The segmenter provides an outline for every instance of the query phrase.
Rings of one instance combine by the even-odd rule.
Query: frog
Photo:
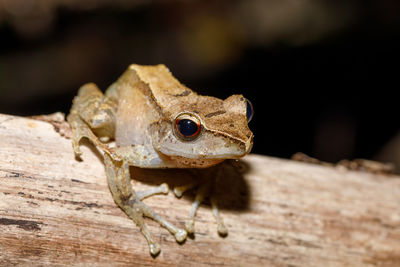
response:
[[[223,100],[215,97],[200,95],[178,81],[165,65],[145,65],[131,64],[118,80],[110,85],[104,93],[93,83],[84,84],[73,99],[73,103],[67,119],[72,131],[72,147],[77,158],[81,157],[80,143],[81,139],[87,139],[102,152],[108,185],[114,201],[137,226],[147,241],[150,254],[157,257],[162,248],[150,232],[144,219],[146,217],[155,221],[170,232],[180,244],[194,231],[195,214],[199,206],[210,190],[215,177],[222,174],[209,174],[211,179],[201,179],[197,182],[175,187],[172,192],[179,198],[184,192],[193,188],[198,188],[188,219],[184,227],[177,227],[165,219],[144,203],[144,199],[157,194],[168,194],[169,188],[166,182],[147,191],[135,191],[132,186],[130,166],[141,168],[158,169],[162,168],[213,169],[227,159],[240,159],[251,151],[253,144],[253,134],[248,125],[253,113],[252,105],[243,95],[235,94]],[[224,237],[228,231],[220,215],[216,198],[210,197],[212,209],[216,219],[218,233]]]

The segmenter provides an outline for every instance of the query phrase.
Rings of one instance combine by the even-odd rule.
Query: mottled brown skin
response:
[[[87,84],[81,87],[67,119],[71,126],[74,151],[80,156],[79,141],[83,138],[87,138],[104,152],[104,159],[109,187],[116,203],[139,227],[148,242],[151,255],[157,255],[160,251],[160,245],[154,241],[143,220],[143,216],[151,218],[172,233],[178,242],[184,241],[188,233],[194,232],[194,218],[196,210],[208,191],[213,179],[204,179],[202,184],[191,184],[173,189],[176,195],[181,196],[185,190],[198,185],[199,189],[188,220],[186,224],[186,230],[177,228],[165,220],[143,203],[142,199],[155,194],[168,193],[168,187],[165,183],[153,190],[145,192],[134,192],[130,182],[129,165],[144,168],[204,168],[213,166],[227,159],[237,159],[250,152],[254,137],[247,124],[246,109],[246,99],[240,95],[234,95],[224,100],[208,96],[200,96],[177,81],[164,65],[142,66],[132,64],[118,80],[108,88],[104,95],[94,84]],[[186,139],[177,133],[175,121],[179,118],[188,118],[202,126],[195,139]],[[211,202],[218,225],[218,232],[222,235],[227,235],[227,230],[219,214],[215,198],[211,197]],[[116,146],[112,148],[104,142],[115,140]]]

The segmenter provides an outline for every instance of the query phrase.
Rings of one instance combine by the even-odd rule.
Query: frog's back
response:
[[[118,106],[116,117],[116,122],[115,139],[118,146],[139,145],[149,144],[150,140],[150,133],[148,132],[149,124],[159,119],[160,115],[159,109],[152,101],[151,91],[147,84],[143,82],[135,70],[130,67],[126,71],[113,86],[115,88],[110,89],[117,92]]]

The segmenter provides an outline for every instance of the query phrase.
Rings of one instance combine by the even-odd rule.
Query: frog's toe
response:
[[[211,204],[213,213],[217,223],[217,230],[219,235],[223,237],[227,236],[228,234],[228,230],[224,223],[224,221],[222,217],[220,215],[219,209],[217,204],[217,200],[214,195],[210,200],[211,200]]]
[[[80,158],[82,156],[82,152],[79,147],[80,146],[77,146],[73,148],[74,150],[75,157]]]
[[[73,140],[72,144],[75,156],[78,158],[80,158],[82,154],[82,152],[80,148],[79,141],[80,143],[80,139],[76,140],[77,139]]]
[[[168,194],[169,190],[168,184],[164,183],[159,186],[160,193],[167,194]]]
[[[228,234],[228,230],[224,223],[223,222],[219,222],[217,228],[218,234],[223,237],[227,236]]]
[[[161,250],[161,246],[158,243],[155,242],[150,244],[149,245],[150,254],[153,256],[157,256],[160,252]]]
[[[173,192],[175,195],[175,196],[179,198],[182,197],[182,196],[184,192],[182,189],[183,188],[177,187],[176,186],[173,190]]]
[[[187,231],[189,234],[193,234],[194,232],[194,219],[190,219],[185,222],[185,227]]]
[[[180,243],[184,241],[185,240],[187,236],[187,232],[183,229],[178,229],[176,233],[174,234],[176,241]]]
[[[192,182],[194,183],[191,183],[184,185],[174,187],[173,192],[174,193],[176,197],[181,198],[184,193],[185,192],[195,187],[196,187],[197,183],[196,182]]]
[[[155,195],[160,194],[168,194],[169,192],[169,188],[167,184],[165,183],[164,183],[159,186],[145,191],[139,191],[136,193],[137,199],[142,200],[145,198]]]

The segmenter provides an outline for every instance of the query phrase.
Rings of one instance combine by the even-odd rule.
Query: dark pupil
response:
[[[253,109],[251,104],[247,99],[246,103],[247,101],[246,113],[248,122],[249,121],[250,121],[253,115]]]
[[[181,119],[177,124],[177,129],[183,136],[188,137],[189,137],[197,133],[199,128],[199,127],[196,123],[191,120],[187,119]]]

